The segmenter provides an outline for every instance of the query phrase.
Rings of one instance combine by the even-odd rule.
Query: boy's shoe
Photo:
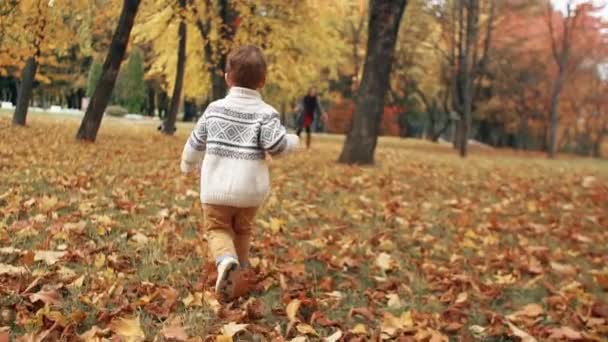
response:
[[[239,264],[237,260],[232,258],[228,258],[221,261],[217,267],[217,272],[218,274],[215,288],[215,292],[224,300],[230,300],[234,297],[235,293],[235,286],[236,286]]]

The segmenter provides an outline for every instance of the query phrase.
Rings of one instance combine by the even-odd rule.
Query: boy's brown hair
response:
[[[263,86],[266,78],[267,66],[263,53],[257,46],[251,45],[245,45],[232,50],[228,56],[227,61],[226,70],[228,77],[234,86],[253,89],[257,89]]]

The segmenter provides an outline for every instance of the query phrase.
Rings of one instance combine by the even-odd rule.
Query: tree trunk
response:
[[[476,60],[474,50],[477,42],[478,34],[479,10],[479,0],[468,0],[466,27],[466,42],[465,49],[460,67],[463,74],[463,110],[461,123],[461,127],[459,146],[459,153],[461,157],[466,157],[468,152],[468,141],[472,124],[472,108],[473,104],[474,80],[476,74],[475,67]]]
[[[195,102],[186,100],[184,102],[184,113],[183,120],[184,122],[188,122],[195,121],[197,111],[197,107]]]
[[[102,72],[91,100],[77,134],[77,139],[89,141],[95,141],[104,113],[110,99],[122,61],[123,61],[136,14],[141,0],[124,0],[123,6],[119,22],[111,43],[106,59],[102,68]]]
[[[155,107],[156,95],[154,87],[152,84],[148,84],[147,87],[146,111],[146,114],[152,118],[155,114]]]
[[[553,85],[551,96],[551,107],[547,146],[549,158],[555,158],[557,151],[558,143],[557,138],[559,122],[559,104],[565,76],[565,68],[560,68],[558,76]]]
[[[22,73],[16,108],[13,117],[13,124],[16,125],[25,126],[28,109],[32,94],[33,86],[38,65],[36,58],[33,56],[28,58]]]
[[[384,98],[389,85],[389,80],[396,41],[403,12],[407,4],[407,0],[371,0],[367,51],[362,80],[353,117],[353,126],[346,140],[338,162],[350,164],[374,164],[374,154],[377,143],[379,125],[382,118],[384,103]]]
[[[179,41],[176,76],[173,95],[171,101],[169,112],[165,119],[162,131],[164,134],[173,135],[176,129],[175,125],[179,108],[181,102],[186,58],[186,48],[187,32],[186,23],[183,19],[179,25],[178,31]],[[180,6],[183,10],[185,7],[185,0],[180,0]]]

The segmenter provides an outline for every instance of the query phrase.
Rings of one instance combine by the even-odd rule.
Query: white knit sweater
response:
[[[189,173],[196,169],[203,159],[201,171],[201,201],[205,204],[211,204],[245,208],[260,206],[268,195],[270,186],[268,166],[265,161],[266,152],[274,157],[283,155],[297,148],[299,141],[297,136],[286,133],[286,129],[281,124],[276,110],[264,102],[257,91],[246,88],[232,87],[226,97],[210,104],[198,122],[184,147],[181,165],[182,172]]]

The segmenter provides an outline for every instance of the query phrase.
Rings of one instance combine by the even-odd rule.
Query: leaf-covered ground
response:
[[[31,117],[29,128],[12,128],[6,115],[0,121],[0,342],[8,335],[48,339],[99,341],[121,336],[124,341],[209,340],[298,340],[361,341],[379,338],[409,341],[446,341],[450,338],[493,341],[574,340],[603,340],[608,334],[608,167],[607,162],[568,158],[550,162],[537,155],[477,150],[472,157],[463,162],[446,147],[414,141],[382,140],[377,154],[378,166],[370,168],[340,166],[334,162],[341,146],[340,138],[322,137],[313,150],[272,162],[273,194],[260,213],[253,248],[256,277],[251,294],[228,305],[220,305],[210,291],[215,274],[206,255],[196,177],[181,177],[177,163],[189,127],[181,125],[175,138],[160,136],[153,125],[107,119],[95,144],[77,143],[74,138],[78,120]]]

